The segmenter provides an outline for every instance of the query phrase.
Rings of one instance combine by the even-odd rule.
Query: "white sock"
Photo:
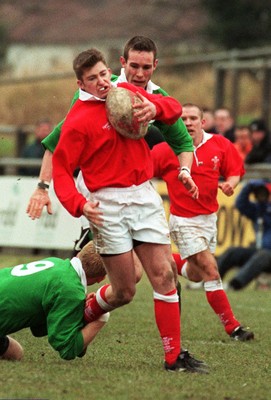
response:
[[[208,281],[204,283],[204,287],[205,291],[210,291],[223,290],[223,285],[221,279],[217,279],[219,280],[209,281]]]

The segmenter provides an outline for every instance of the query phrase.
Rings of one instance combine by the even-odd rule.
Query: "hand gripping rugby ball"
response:
[[[136,140],[144,137],[148,129],[148,125],[144,126],[143,123],[139,123],[137,119],[134,114],[133,104],[141,101],[136,95],[135,93],[125,88],[119,87],[112,87],[108,93],[106,100],[106,108],[108,120],[118,133],[128,138],[134,139]]]

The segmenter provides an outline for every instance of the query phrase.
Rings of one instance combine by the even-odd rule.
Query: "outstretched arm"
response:
[[[44,139],[43,138],[42,144],[46,150],[43,159],[40,172],[39,178],[39,182],[45,182],[49,184],[52,178],[52,154],[59,140],[61,129],[65,119],[58,123],[50,134]],[[29,200],[26,212],[32,220],[40,218],[44,206],[46,206],[48,214],[52,214],[52,208],[51,201],[48,194],[48,190],[37,187],[37,188],[33,193]],[[74,95],[70,106],[71,108],[78,98],[79,94],[79,90],[77,90]]]
[[[108,320],[109,318],[109,313],[107,313],[102,315],[99,319],[89,323],[83,328],[81,332],[82,332],[84,343],[84,352],[85,352],[88,346],[94,339],[99,332],[104,326]]]
[[[31,196],[27,207],[26,212],[32,220],[34,220],[40,217],[44,208],[46,205],[48,214],[52,214],[52,207],[48,192],[48,188],[45,186],[50,184],[52,177],[52,153],[48,150],[46,150],[43,158],[39,178],[39,186],[35,190]]]

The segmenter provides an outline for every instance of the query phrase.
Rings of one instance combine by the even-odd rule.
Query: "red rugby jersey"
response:
[[[149,147],[144,139],[135,140],[124,137],[116,132],[107,119],[104,101],[98,100],[85,101],[77,100],[67,116],[62,128],[60,139],[53,155],[53,177],[55,191],[61,203],[73,216],[78,217],[82,215],[83,207],[87,200],[77,190],[74,182],[73,173],[77,166],[81,169],[88,191],[93,192],[105,187],[128,187],[134,185],[139,185],[153,177],[153,170]],[[182,108],[179,102],[171,97],[148,93],[141,88],[125,83],[118,84],[135,92],[139,91],[146,97],[155,104],[157,112],[156,119],[169,124],[175,123],[182,113]]]
[[[194,150],[194,158],[191,170],[192,177],[199,190],[199,198],[195,200],[178,179],[179,169],[179,163],[177,158],[167,143],[162,143],[155,145],[151,151],[154,169],[154,177],[161,178],[166,182],[170,201],[170,210],[171,214],[183,217],[192,217],[204,214],[210,214],[217,211],[218,207],[217,197],[218,183],[221,176],[226,179],[231,176],[241,176],[245,173],[242,159],[233,145],[229,140],[218,134],[212,135],[204,132],[203,142]]]

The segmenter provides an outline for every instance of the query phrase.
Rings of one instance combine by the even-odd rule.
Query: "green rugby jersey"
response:
[[[78,271],[85,277],[79,258],[62,260],[58,258],[47,258],[45,259],[0,270],[0,337],[29,327],[35,336],[43,336],[48,334],[48,340],[51,346],[65,359],[72,359],[83,354],[83,337],[81,331],[84,325],[83,316],[86,286],[83,278],[82,283]]]

